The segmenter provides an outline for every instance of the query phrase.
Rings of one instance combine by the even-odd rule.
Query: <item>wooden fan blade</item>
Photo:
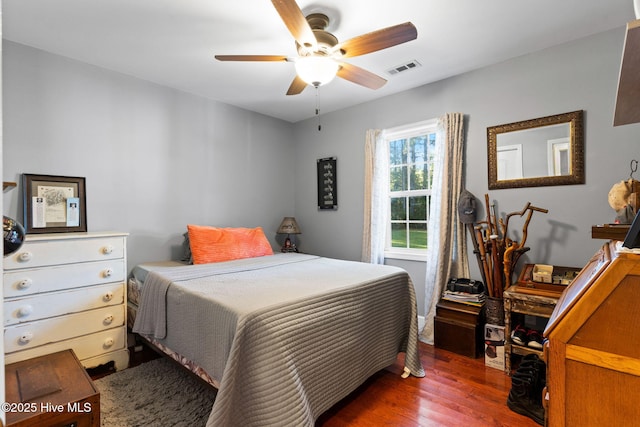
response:
[[[317,51],[317,40],[310,26],[300,8],[294,0],[272,0],[272,3],[292,35],[299,44],[313,51]]]
[[[287,95],[295,95],[299,94],[304,90],[307,85],[308,84],[301,79],[301,78],[296,75],[296,76],[292,82],[286,94]]]
[[[352,82],[371,89],[380,89],[387,81],[387,80],[362,68],[346,63],[340,63],[341,67],[338,71],[337,76]]]
[[[350,39],[335,46],[332,50],[341,52],[343,57],[353,57],[377,51],[407,42],[417,38],[417,30],[411,22],[401,24],[385,28]]]
[[[215,55],[215,58],[220,61],[267,61],[284,62],[288,61],[288,57],[284,56],[268,55]]]

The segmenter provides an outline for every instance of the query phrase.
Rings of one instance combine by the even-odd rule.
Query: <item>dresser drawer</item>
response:
[[[123,282],[125,278],[124,259],[111,260],[78,264],[67,264],[67,265],[15,270],[4,272],[4,298],[11,298],[46,292],[57,291],[85,286],[115,282]]]
[[[4,326],[34,321],[50,317],[59,316],[117,304],[124,305],[125,291],[124,283],[109,283],[111,284],[93,286],[58,292],[54,292],[10,299],[6,299],[4,303]]]
[[[124,325],[125,319],[124,305],[106,307],[94,310],[31,322],[26,324],[13,325],[5,328],[4,338],[5,352],[9,353],[89,334],[99,331]]]
[[[78,238],[68,238],[40,240],[37,236],[31,239],[27,238],[20,250],[4,258],[4,271],[10,270],[55,265],[123,258],[125,253],[125,238],[121,236],[114,236],[110,237]]]
[[[89,335],[70,339],[11,353],[5,355],[5,363],[8,364],[64,350],[69,348],[73,349],[78,359],[82,360],[98,356],[107,352],[124,349],[126,345],[126,327],[118,327]]]

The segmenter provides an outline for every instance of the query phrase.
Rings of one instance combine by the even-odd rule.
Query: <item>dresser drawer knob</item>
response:
[[[32,279],[28,278],[27,278],[19,281],[17,284],[18,289],[25,290],[23,289],[28,289],[32,284],[33,283]]]
[[[113,274],[113,270],[112,268],[108,268],[103,271],[103,276],[104,278],[108,278],[112,276]]]
[[[33,256],[31,252],[23,252],[18,255],[18,260],[21,262],[27,262],[31,260]]]
[[[103,346],[105,347],[103,348],[109,348],[113,346],[114,342],[113,338],[107,338],[104,342]]]
[[[104,319],[103,323],[106,325],[110,325],[114,320],[114,316],[112,315],[107,315]]]
[[[103,297],[103,300],[107,302],[112,300],[114,295],[113,292],[109,291],[110,292],[106,292]]]
[[[20,344],[28,344],[33,338],[33,334],[29,332],[27,332],[20,336],[18,340]]]
[[[33,307],[30,305],[24,305],[17,310],[17,315],[22,318],[26,317],[32,314],[33,312]]]
[[[112,253],[113,251],[113,246],[111,245],[107,245],[102,248],[102,253],[106,255],[108,255]]]

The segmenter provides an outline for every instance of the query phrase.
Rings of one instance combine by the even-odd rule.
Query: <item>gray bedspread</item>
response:
[[[405,270],[394,267],[331,259],[301,254],[279,254],[270,256],[213,264],[175,267],[152,271],[147,275],[133,331],[155,337],[168,347],[200,365],[220,386],[207,426],[313,426],[317,417],[347,395],[374,373],[395,362],[399,352],[405,352],[405,367],[413,376],[423,377],[424,371],[419,360],[416,302],[413,286]]]

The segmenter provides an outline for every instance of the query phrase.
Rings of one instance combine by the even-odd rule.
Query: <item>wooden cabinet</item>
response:
[[[526,315],[544,318],[549,318],[555,308],[557,302],[560,295],[553,292],[528,288],[529,287],[517,285],[510,286],[503,294],[505,315],[505,373],[511,374],[511,359],[512,355],[525,355],[533,353],[542,356],[542,351],[528,346],[519,345],[511,341],[511,332],[514,326],[513,324],[514,314]]]
[[[54,426],[100,427],[100,394],[71,349],[51,354],[10,364],[5,367],[6,393],[6,402],[5,407],[7,427]]]
[[[434,344],[436,348],[440,348],[472,358],[477,358],[483,353],[484,347],[483,333],[484,321],[484,312],[483,307],[474,306],[445,300],[441,300],[436,307],[436,315],[434,319]]]
[[[28,235],[23,246],[19,250],[4,259],[4,336],[5,360],[7,364],[72,348],[86,369],[112,361],[117,369],[125,369],[128,364],[128,351],[126,345],[126,233],[62,233],[56,234]]]
[[[550,427],[569,426],[637,425],[640,415],[638,400],[640,389],[640,254],[615,252],[618,247],[615,243],[606,243],[594,256],[560,298],[543,334],[548,338],[545,350],[547,365],[547,422]]]

